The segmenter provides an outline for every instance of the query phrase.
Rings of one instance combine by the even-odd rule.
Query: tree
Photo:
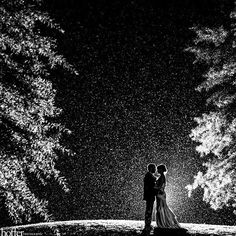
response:
[[[208,28],[194,27],[193,29],[196,33],[196,37],[194,41],[194,45],[186,50],[194,54],[196,59],[194,63],[204,63],[207,67],[207,71],[204,75],[204,81],[196,88],[200,92],[205,92],[208,97],[206,103],[209,110],[200,117],[194,119],[198,123],[191,133],[191,138],[198,143],[197,150],[205,162],[203,165],[206,169],[205,173],[199,171],[195,178],[194,182],[186,187],[189,191],[190,197],[193,190],[199,186],[204,189],[204,193],[203,200],[209,203],[213,209],[220,209],[226,206],[236,209],[236,117],[236,53],[235,49],[236,45],[236,26],[235,22],[236,18],[236,9],[229,15],[232,22],[228,30],[222,27],[212,29]]]
[[[10,217],[15,223],[30,222],[34,215],[38,215],[42,220],[49,221],[52,217],[48,212],[46,199],[42,199],[35,195],[30,187],[29,180],[29,176],[33,177],[38,180],[44,186],[48,183],[50,179],[55,179],[62,187],[65,191],[69,191],[65,178],[61,175],[59,170],[55,167],[58,156],[61,152],[71,152],[60,144],[60,139],[62,134],[68,131],[64,126],[54,120],[60,114],[61,110],[55,106],[55,99],[56,91],[53,87],[52,83],[49,79],[52,70],[56,70],[59,67],[70,72],[76,73],[72,66],[67,63],[64,57],[57,53],[56,44],[56,40],[45,34],[49,29],[63,32],[58,25],[54,23],[47,13],[40,11],[41,0],[2,0],[0,10],[0,23],[1,27],[0,38],[0,54],[1,66],[0,71],[1,75],[0,80],[0,130],[1,134],[0,145],[0,191]]]

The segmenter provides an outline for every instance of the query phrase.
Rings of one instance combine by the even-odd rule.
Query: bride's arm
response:
[[[158,193],[162,194],[164,192],[165,186],[165,179],[163,178],[159,179],[158,178],[159,182],[158,180],[156,184],[155,186],[156,187],[154,187],[157,192]]]
[[[165,176],[164,176],[161,181],[160,188],[160,189],[163,193],[165,188],[166,182]]]

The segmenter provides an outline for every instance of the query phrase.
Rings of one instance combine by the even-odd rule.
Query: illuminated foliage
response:
[[[203,199],[210,204],[213,209],[219,209],[225,206],[236,208],[236,130],[236,114],[235,110],[236,106],[236,53],[235,49],[236,11],[231,12],[231,28],[227,30],[222,27],[217,29],[201,28],[193,28],[196,33],[195,45],[186,50],[195,54],[196,62],[205,63],[208,67],[207,71],[204,75],[205,80],[198,86],[197,90],[208,94],[207,104],[209,109],[208,113],[204,113],[201,117],[195,118],[197,125],[192,131],[191,138],[198,143],[197,150],[206,162],[203,165],[207,168],[205,173],[199,172],[195,178],[194,183],[187,186],[190,196],[192,191],[199,186],[204,189],[204,194]]]
[[[50,72],[59,66],[70,72],[76,71],[69,65],[63,57],[56,52],[56,40],[48,36],[44,36],[42,30],[51,29],[63,32],[58,25],[54,23],[46,13],[40,11],[40,1],[36,0],[3,0],[0,7],[0,23],[1,27],[0,38],[0,57],[1,63],[0,74],[0,130],[1,134],[0,147],[0,182],[1,196],[4,196],[4,201],[10,217],[16,223],[28,222],[32,220],[32,215],[39,215],[44,221],[49,221],[51,217],[47,209],[47,201],[43,199],[39,199],[31,190],[28,183],[27,173],[33,175],[45,186],[51,178],[55,179],[62,187],[66,192],[68,189],[65,179],[60,175],[60,171],[55,166],[59,152],[69,152],[59,143],[62,133],[67,131],[62,125],[52,120],[60,114],[61,110],[55,106],[55,96],[56,92],[49,79]]]

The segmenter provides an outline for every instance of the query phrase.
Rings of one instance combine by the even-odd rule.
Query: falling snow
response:
[[[197,0],[178,2],[173,0],[151,1],[97,1],[52,0],[43,5],[53,19],[61,25],[65,33],[61,35],[51,32],[57,39],[58,45],[57,50],[78,70],[78,76],[66,75],[59,70],[51,73],[49,87],[53,84],[53,88],[57,91],[55,98],[55,106],[61,109],[62,113],[56,119],[71,131],[71,136],[62,137],[60,144],[69,148],[77,154],[75,156],[59,158],[56,166],[66,178],[71,190],[67,194],[58,188],[58,184],[52,183],[45,193],[49,202],[49,210],[57,220],[97,219],[144,220],[143,180],[146,170],[146,165],[150,162],[166,164],[168,168],[166,193],[168,203],[182,223],[235,224],[235,220],[226,208],[216,212],[202,201],[203,192],[197,188],[190,199],[185,186],[193,181],[193,176],[204,168],[195,150],[195,144],[190,140],[189,135],[194,124],[193,119],[205,110],[205,98],[195,90],[204,68],[197,68],[192,63],[194,58],[183,51],[192,42],[193,36],[189,28],[196,24],[220,25],[227,19],[232,7],[227,1],[207,0],[203,3]],[[61,59],[50,55],[51,64]],[[37,85],[42,84],[47,87],[43,80],[38,79]]]
[[[131,1],[124,3],[117,1],[99,3],[95,4],[90,1],[81,5],[74,2],[64,3],[50,4],[50,13],[60,22],[66,33],[64,38],[59,41],[60,48],[70,61],[77,65],[80,78],[61,78],[58,88],[57,104],[64,110],[63,120],[72,132],[71,138],[63,141],[78,153],[75,158],[64,161],[61,166],[72,187],[72,194],[68,198],[62,197],[56,193],[52,194],[52,208],[59,219],[97,219],[101,218],[136,219],[144,219],[144,202],[142,201],[143,179],[147,162],[164,163],[168,166],[167,181],[167,201],[178,217],[181,222],[213,223],[218,224],[235,222],[232,217],[227,211],[217,212],[210,210],[208,205],[202,202],[203,192],[198,190],[189,198],[185,186],[193,181],[193,176],[203,168],[196,152],[194,143],[190,140],[189,135],[194,124],[193,118],[204,110],[205,99],[195,89],[203,71],[192,66],[193,58],[183,51],[193,40],[189,27],[197,23],[216,24],[220,25],[228,16],[231,9],[229,5],[223,5],[224,11],[220,11],[220,4],[206,3],[208,7],[195,1],[190,5],[186,0],[181,4],[170,1],[164,1],[159,5],[153,2]],[[58,207],[54,200],[61,202],[65,207]]]

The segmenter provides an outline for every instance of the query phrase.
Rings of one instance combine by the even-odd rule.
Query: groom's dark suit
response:
[[[146,200],[146,204],[145,219],[145,228],[149,228],[151,225],[152,215],[153,207],[155,199],[155,191],[154,187],[156,182],[156,178],[151,172],[147,172],[144,178],[144,198],[142,199]]]

